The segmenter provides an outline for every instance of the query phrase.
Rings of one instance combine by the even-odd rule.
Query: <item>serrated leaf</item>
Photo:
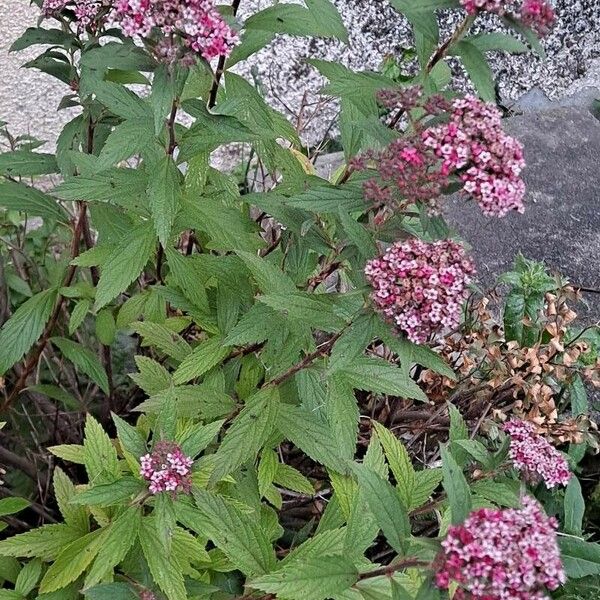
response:
[[[580,536],[582,535],[583,519],[585,511],[585,501],[583,497],[580,483],[576,476],[572,476],[565,491],[564,504],[564,531],[569,534]]]
[[[64,548],[57,557],[44,576],[40,584],[39,590],[41,594],[52,592],[64,588],[79,577],[96,557],[105,538],[105,531],[102,529],[98,529],[76,540]]]
[[[221,362],[229,355],[231,348],[223,344],[223,338],[219,336],[215,336],[202,342],[184,359],[175,372],[173,376],[173,380],[175,384],[183,384],[203,375]]]
[[[48,447],[49,451],[56,456],[64,460],[78,464],[85,464],[85,457],[84,446],[73,444],[66,444],[64,445],[60,445]]]
[[[154,137],[152,129],[148,119],[142,120],[135,119],[125,121],[115,127],[108,137],[100,153],[97,168],[101,170],[107,169],[137,154],[142,154],[154,143]],[[151,177],[155,170],[152,170],[150,176]]]
[[[14,514],[21,511],[30,506],[30,502],[24,498],[16,497],[9,497],[7,498],[0,499],[0,517]]]
[[[31,216],[39,216],[47,219],[65,222],[68,218],[56,199],[34,188],[18,182],[8,181],[0,182],[0,206],[10,210],[15,210],[26,213]]]
[[[118,243],[101,266],[101,274],[96,293],[95,308],[97,310],[103,307],[125,290],[138,277],[153,253],[155,238],[154,231],[149,224],[145,223],[135,228]]]
[[[410,509],[411,511],[422,506],[422,505],[426,503],[433,492],[441,482],[443,478],[442,469],[431,469],[431,468],[415,472],[415,485],[412,492]]]
[[[101,547],[85,580],[84,587],[88,588],[97,584],[119,564],[136,541],[141,522],[142,514],[139,506],[130,506],[109,526],[103,538]]]
[[[371,358],[357,358],[350,364],[345,366],[337,372],[344,377],[346,381],[356,389],[425,401],[427,401],[427,397],[415,382],[398,367],[383,360]]]
[[[139,595],[130,585],[123,583],[107,583],[105,584],[97,585],[84,591],[84,593],[86,600],[139,600]]]
[[[214,470],[211,476],[211,481],[216,481],[229,474],[243,464],[253,459],[272,433],[280,407],[279,390],[273,386],[261,390],[249,399],[226,433],[214,457]]]
[[[261,459],[259,463],[257,472],[259,493],[261,497],[263,497],[272,484],[278,469],[279,464],[277,454],[276,452],[270,449],[264,449],[261,455]]]
[[[143,120],[147,120],[151,118],[151,112],[148,104],[133,92],[127,88],[116,83],[105,81],[97,81],[94,86],[94,92],[98,100],[116,115],[125,119]]]
[[[402,443],[387,429],[381,423],[373,422],[379,440],[384,450],[386,458],[397,483],[396,488],[405,510],[409,510],[412,504],[412,497],[415,484],[415,472],[408,452]]]
[[[196,425],[178,440],[183,453],[188,456],[195,457],[203,451],[217,435],[225,421],[221,420],[204,425],[200,424]]]
[[[460,524],[465,520],[471,511],[472,503],[470,489],[462,470],[457,463],[446,447],[442,445],[440,448],[442,459],[443,483],[444,488],[447,494],[450,507],[452,524]]]
[[[247,575],[259,575],[269,572],[274,568],[276,560],[274,551],[259,523],[255,516],[244,513],[221,497],[204,490],[195,490],[194,494],[198,508],[202,516],[202,521],[200,529],[229,559],[233,565]]]
[[[42,562],[38,559],[34,559],[25,565],[20,572],[15,583],[15,591],[24,597],[25,597],[34,589],[38,582],[42,572]]]
[[[358,572],[352,561],[345,557],[339,556],[322,556],[320,557],[308,557],[303,560],[298,560],[272,573],[250,581],[250,586],[271,594],[275,594],[279,597],[291,600],[323,600],[334,597],[348,589],[358,580]]]
[[[295,491],[302,494],[310,495],[314,495],[314,488],[309,479],[296,469],[286,464],[278,464],[276,470],[274,478],[274,483],[287,489]]]
[[[70,315],[68,330],[71,336],[81,325],[90,309],[91,305],[91,301],[87,299],[84,299],[77,302]]]
[[[99,423],[90,415],[88,415],[85,423],[84,455],[85,465],[90,483],[95,485],[98,484],[111,483],[119,479],[121,473],[118,461],[116,450],[107,434]]]
[[[14,536],[5,540],[0,541],[0,556],[27,557],[38,557],[44,560],[51,560],[55,558],[60,551],[82,535],[80,532],[64,524],[51,524]]]
[[[76,494],[74,485],[62,469],[56,467],[54,471],[53,484],[55,497],[61,513],[65,521],[65,523],[74,529],[79,531],[83,534],[89,532],[89,522],[87,513],[84,507],[78,506],[71,503]]]
[[[520,492],[517,482],[499,482],[488,479],[483,479],[473,483],[471,489],[473,493],[499,506],[505,506],[513,508],[517,508],[521,507]]]
[[[0,346],[3,350],[0,356],[0,375],[4,374],[11,367],[29,350],[41,335],[53,309],[57,295],[56,289],[48,289],[37,294],[23,303],[5,323],[0,331]]]
[[[58,172],[58,167],[54,155],[34,152],[26,150],[17,150],[0,153],[0,175],[8,177],[29,177],[50,174]]]
[[[146,517],[142,519],[139,531],[139,538],[143,553],[145,557],[153,579],[169,600],[186,600],[188,596],[186,592],[181,566],[172,555],[165,557],[164,550],[160,540],[156,534],[156,520],[150,517]]]
[[[496,103],[496,94],[493,74],[482,51],[474,44],[463,40],[452,46],[451,53],[460,56],[461,60],[481,98],[486,102]]]
[[[181,336],[162,324],[141,321],[133,324],[132,327],[136,332],[144,338],[144,344],[147,346],[154,346],[163,352],[179,361],[185,361],[192,353],[192,348]],[[136,360],[143,376],[142,368],[151,369],[156,377],[158,373],[157,369],[146,362]]]
[[[577,579],[592,575],[600,575],[600,544],[589,542],[570,536],[559,536],[558,541],[561,552],[561,556],[565,572],[568,578]]]
[[[145,487],[141,481],[132,477],[126,476],[114,482],[97,485],[90,487],[84,491],[77,494],[71,501],[74,504],[90,506],[106,507],[120,504],[128,500],[133,496],[141,492]]]
[[[282,403],[280,407],[277,423],[277,427],[282,434],[315,461],[339,473],[346,473],[348,468],[339,451],[337,443],[328,424],[312,411]]]
[[[354,470],[358,479],[359,485],[378,525],[383,532],[389,544],[400,554],[404,554],[411,531],[408,515],[402,504],[399,496],[391,484],[365,465],[355,465]]]
[[[297,289],[292,279],[278,268],[266,260],[248,252],[238,251],[237,254],[243,261],[252,274],[260,290],[266,294],[283,294],[295,292]]]
[[[104,309],[99,311],[96,317],[95,329],[96,335],[101,344],[109,346],[114,342],[116,331],[116,326],[113,314],[110,309]]]
[[[147,453],[147,448],[145,440],[137,429],[125,421],[114,413],[111,415],[117,431],[117,435],[122,448],[137,458]]]
[[[355,455],[358,434],[359,416],[359,409],[353,388],[340,378],[334,376],[329,379],[327,390],[327,400],[326,409],[327,419],[333,435],[339,446],[340,455],[351,460]]]
[[[109,394],[109,384],[107,375],[105,370],[97,356],[92,352],[78,343],[66,338],[54,337],[50,340],[61,352],[70,361],[100,387],[104,393]]]
[[[162,245],[167,246],[173,225],[180,201],[182,176],[171,156],[165,156],[150,170],[148,181],[148,198],[157,235]]]
[[[76,37],[72,34],[66,32],[59,29],[48,29],[40,27],[28,27],[25,31],[10,47],[9,52],[15,52],[20,51],[37,44],[64,46],[76,42]]]

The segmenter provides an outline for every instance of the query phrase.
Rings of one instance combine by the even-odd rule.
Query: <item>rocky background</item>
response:
[[[303,105],[304,138],[311,144],[318,143],[330,126],[337,112],[335,104],[319,102],[317,93],[324,80],[303,60],[308,57],[317,57],[340,62],[355,69],[376,69],[387,54],[398,55],[411,44],[410,27],[384,0],[335,0],[350,33],[350,44],[346,46],[336,41],[296,39],[283,36],[242,67],[246,74],[253,76],[276,107],[295,119]],[[535,56],[507,56],[498,52],[492,57],[493,67],[498,77],[500,93],[505,103],[510,104],[531,89],[536,89],[533,98],[537,103],[545,97],[555,100],[587,86],[600,86],[600,0],[556,0],[555,5],[559,18],[558,26],[544,42],[548,55],[545,62]],[[13,132],[30,134],[52,142],[70,115],[65,110],[57,117],[54,111],[66,89],[63,85],[36,71],[18,68],[26,60],[35,56],[39,48],[16,54],[8,54],[8,48],[26,27],[35,25],[38,15],[38,8],[29,6],[29,0],[0,0],[0,70],[2,77],[0,88],[0,120],[7,121]],[[273,4],[272,0],[242,0],[242,16]],[[460,16],[454,11],[440,13],[443,31],[449,31]],[[478,26],[483,29],[498,26],[494,16],[487,19],[480,18]],[[458,86],[462,83],[460,65],[454,65]]]

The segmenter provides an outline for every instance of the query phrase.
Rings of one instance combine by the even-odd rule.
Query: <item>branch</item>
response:
[[[390,577],[398,571],[413,567],[430,567],[432,563],[412,557],[402,559],[395,563],[369,571],[360,574],[358,580],[362,581],[366,579],[382,576],[386,576]]]
[[[208,108],[212,108],[215,106],[221,78],[224,72],[225,68],[226,56],[220,55],[212,86],[209,95]],[[242,0],[233,0],[232,5],[232,15],[236,17],[241,1]]]

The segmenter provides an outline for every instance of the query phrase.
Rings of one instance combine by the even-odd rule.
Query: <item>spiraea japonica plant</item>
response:
[[[3,374],[1,460],[7,464],[0,514],[7,529],[0,544],[0,599],[18,600],[280,599],[285,600],[524,599],[585,596],[600,577],[600,548],[585,516],[586,456],[597,447],[585,386],[598,384],[598,330],[576,327],[577,290],[521,256],[503,279],[506,295],[480,296],[470,250],[449,231],[442,216],[444,200],[452,192],[495,219],[526,210],[523,147],[504,127],[486,52],[543,52],[539,39],[554,24],[553,8],[542,0],[389,0],[413,28],[415,55],[379,72],[354,72],[338,63],[308,60],[328,81],[322,93],[339,101],[337,129],[346,162],[328,181],[317,175],[313,164],[321,149],[304,145],[300,128],[265,102],[259,80],[242,77],[244,62],[279,35],[348,39],[343,20],[330,0],[278,3],[248,15],[241,0],[219,7],[210,0],[38,0],[43,26],[27,30],[14,44],[15,51],[40,43],[49,47],[27,65],[65,82],[63,107],[75,110],[49,155],[33,139],[14,136],[6,123],[0,170],[3,289],[0,370]],[[450,64],[464,67],[473,93],[454,91]],[[494,13],[500,31],[481,32],[479,14]],[[450,12],[460,14],[460,24],[446,36],[438,32]],[[236,169],[217,169],[227,151],[242,157]]]

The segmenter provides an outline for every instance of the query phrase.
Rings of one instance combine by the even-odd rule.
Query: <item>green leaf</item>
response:
[[[29,177],[48,174],[57,173],[58,169],[55,156],[51,154],[46,154],[22,150],[9,151],[11,152],[0,153],[0,175],[10,177]]]
[[[600,575],[600,544],[587,542],[577,538],[568,536],[559,536],[558,539],[564,569],[568,578],[577,579],[592,575]]]
[[[403,506],[399,495],[390,483],[381,477],[373,470],[364,465],[356,465],[354,469],[361,489],[377,524],[383,532],[389,544],[401,555],[405,552],[411,532],[410,523],[407,512]]]
[[[261,455],[261,459],[259,463],[257,471],[259,492],[260,496],[263,497],[272,484],[278,469],[279,464],[277,454],[275,451],[268,449],[264,449]]]
[[[30,506],[30,502],[24,498],[16,497],[9,497],[7,498],[0,499],[0,517],[14,514],[21,511]]]
[[[412,492],[410,510],[414,510],[425,504],[429,499],[431,495],[441,482],[443,477],[441,469],[428,468],[420,471],[415,471],[415,485]]]
[[[382,425],[374,421],[373,423],[379,440],[384,449],[385,455],[391,470],[397,483],[396,488],[405,510],[409,510],[412,505],[412,497],[415,484],[415,472],[408,452],[402,443],[387,429]]]
[[[271,434],[280,408],[279,390],[273,386],[262,389],[249,399],[240,413],[233,421],[231,426],[227,431],[214,457],[215,468],[210,478],[214,483],[229,474],[243,464],[254,459]]]
[[[63,209],[61,208],[56,199],[34,188],[21,183],[10,181],[0,182],[0,206],[10,210],[15,210],[26,213],[31,216],[38,216],[52,220],[66,222],[68,218]]]
[[[173,376],[173,380],[176,385],[186,383],[195,378],[200,377],[224,360],[228,356],[231,351],[231,347],[223,345],[223,338],[219,336],[215,336],[202,342],[184,359],[175,372]]]
[[[110,525],[103,539],[102,546],[86,578],[84,587],[89,588],[103,580],[125,557],[137,538],[142,516],[139,506],[130,506]]]
[[[326,410],[327,418],[332,434],[338,443],[340,455],[350,460],[355,456],[358,433],[359,417],[359,409],[353,388],[339,377],[334,376],[329,379],[327,390],[327,401]]]
[[[188,598],[185,587],[183,574],[181,566],[172,553],[168,556],[165,556],[164,549],[161,542],[156,533],[156,522],[154,518],[146,517],[142,519],[139,534],[139,538],[143,553],[146,560],[153,579],[169,600],[186,600]]]
[[[565,491],[564,504],[564,531],[569,534],[580,536],[582,535],[583,519],[585,511],[585,501],[582,494],[581,486],[577,477],[573,475],[570,480]]]
[[[110,253],[107,259],[102,264],[101,275],[97,287],[95,305],[96,310],[103,307],[125,290],[138,277],[153,253],[155,239],[154,232],[150,225],[146,223],[137,227],[124,237]]]
[[[109,346],[114,342],[116,331],[116,326],[112,310],[108,309],[100,310],[96,316],[95,330],[96,336],[101,344]]]
[[[49,451],[56,456],[64,460],[78,464],[85,464],[85,458],[84,445],[66,444],[64,445],[60,445],[48,447]]]
[[[290,600],[323,600],[334,597],[349,589],[358,579],[358,572],[351,559],[341,556],[325,556],[315,557],[311,556],[301,560],[295,561],[274,572],[250,581],[250,586],[281,598],[286,598]]]
[[[117,415],[113,413],[112,418],[116,428],[118,438],[122,448],[137,458],[147,453],[147,448],[146,443],[140,432],[136,428],[132,426]]]
[[[64,548],[60,553],[53,564],[51,565],[41,581],[39,590],[41,594],[52,592],[64,588],[70,583],[74,581],[81,575],[94,559],[98,553],[105,539],[105,532],[102,528],[84,536],[73,542]]]
[[[259,575],[270,572],[276,564],[275,553],[264,531],[260,528],[259,521],[256,516],[243,513],[236,507],[220,496],[204,490],[194,490],[194,494],[199,511],[202,516],[202,521],[199,525],[200,531],[212,541],[228,558],[234,566],[248,576]]]
[[[143,483],[139,480],[132,477],[124,477],[114,482],[93,486],[78,494],[73,498],[72,503],[80,505],[105,507],[117,505],[129,500],[144,489]]]
[[[455,445],[466,451],[469,455],[485,467],[489,466],[491,457],[486,447],[482,443],[475,440],[467,440],[461,439],[454,442],[453,446]]]
[[[50,340],[61,352],[61,353],[101,388],[107,395],[109,392],[109,383],[105,370],[97,356],[92,352],[78,343],[66,338],[54,337]]]
[[[20,534],[4,540],[0,541],[0,556],[29,557],[38,557],[44,560],[53,560],[62,549],[81,536],[82,533],[64,524],[51,524]]]
[[[9,320],[5,322],[0,332],[0,346],[3,350],[0,354],[0,375],[4,374],[11,367],[29,350],[41,335],[53,309],[57,295],[56,289],[49,289],[41,292],[29,299],[20,306]]]
[[[481,52],[494,51],[505,51],[514,54],[518,54],[525,53],[529,51],[528,47],[518,39],[511,35],[499,32],[492,32],[479,34],[465,38],[465,40],[478,48]]]
[[[487,102],[496,103],[496,94],[493,74],[482,51],[475,44],[465,41],[461,41],[451,47],[450,53],[460,56],[461,60],[481,98]]]
[[[446,447],[442,445],[440,448],[442,459],[443,483],[444,488],[447,494],[450,507],[452,524],[460,524],[465,520],[471,511],[472,503],[469,486],[461,469]]]
[[[151,346],[156,348],[178,361],[185,361],[192,354],[192,348],[182,337],[170,329],[165,325],[143,321],[132,324],[132,328],[144,339],[144,346]],[[144,379],[150,377],[154,382],[163,381],[171,382],[169,376],[157,366],[158,363],[151,364],[148,359],[144,357],[140,357],[135,361]]]
[[[315,461],[339,473],[345,473],[348,469],[346,462],[342,457],[337,443],[328,424],[318,416],[315,412],[283,403],[280,407],[277,423],[277,427],[282,434]]]
[[[523,335],[523,320],[525,316],[525,298],[522,292],[518,291],[512,291],[509,295],[505,302],[504,313],[504,325],[506,341],[514,341],[521,342]]]
[[[85,508],[75,505],[71,503],[76,494],[74,485],[62,469],[56,467],[54,471],[53,484],[55,497],[61,513],[67,525],[84,534],[89,531],[89,522],[87,513]]]
[[[85,435],[84,446],[84,455],[85,465],[89,480],[91,484],[98,484],[111,483],[120,478],[121,473],[118,461],[116,450],[109,437],[98,422],[90,415],[88,414],[84,430]]]
[[[248,252],[238,251],[237,254],[244,262],[246,266],[250,271],[260,290],[266,294],[286,294],[296,292],[296,287],[292,279],[278,268],[266,260]]]
[[[31,27],[26,29],[24,33],[11,45],[9,51],[14,52],[23,50],[33,45],[42,44],[56,46],[70,46],[76,42],[76,37],[72,34],[63,31],[59,29],[47,29],[40,27]]]
[[[519,486],[514,482],[499,482],[488,479],[483,479],[473,483],[471,487],[472,492],[499,506],[505,506],[518,509],[521,505]]]
[[[40,559],[35,559],[26,564],[20,572],[15,583],[15,591],[25,597],[34,589],[38,582],[42,572],[42,563]]]
[[[116,126],[107,139],[99,155],[98,169],[102,170],[107,169],[137,154],[143,154],[155,141],[153,131],[147,119],[145,120],[128,120]],[[150,171],[152,176],[154,171]]]
[[[183,453],[188,456],[195,457],[207,447],[215,438],[219,432],[225,421],[219,420],[205,425],[197,424],[178,440]]]
[[[180,201],[182,176],[171,156],[165,156],[158,164],[153,165],[148,180],[148,197],[156,232],[162,245],[167,246]]]
[[[98,81],[94,87],[94,92],[98,100],[116,115],[125,119],[130,119],[143,121],[151,118],[151,113],[149,105],[133,92],[127,88],[116,83],[105,81]]]
[[[123,583],[108,583],[95,586],[84,591],[86,600],[139,600],[139,595],[130,585]]]
[[[84,299],[77,302],[71,313],[68,329],[69,329],[69,334],[71,335],[80,327],[88,313],[91,306],[91,301],[87,299]]]
[[[315,494],[313,484],[300,471],[286,464],[278,464],[274,476],[274,483],[288,489],[311,496]]]
[[[275,34],[280,33],[297,36],[335,37],[344,42],[348,41],[347,33],[338,11],[329,0],[306,0],[307,8],[294,4],[278,4],[258,12],[246,20],[245,27],[247,31],[262,31]]]
[[[427,401],[427,397],[415,382],[398,367],[380,359],[370,358],[358,358],[350,364],[335,372],[343,376],[348,383],[357,389],[423,401]]]
[[[365,203],[361,184],[351,182],[340,186],[328,185],[312,188],[302,193],[286,198],[282,197],[281,201],[284,205],[295,208],[302,209],[315,213],[331,213],[337,215],[340,210],[351,212],[365,210]]]

